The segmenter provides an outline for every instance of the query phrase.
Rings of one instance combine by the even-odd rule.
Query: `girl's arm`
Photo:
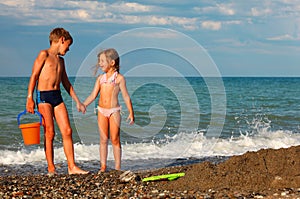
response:
[[[94,101],[98,95],[100,91],[100,82],[99,84],[101,76],[101,74],[96,80],[94,87],[91,93],[86,99],[83,103],[86,107]]]
[[[122,93],[123,99],[126,105],[129,112],[129,117],[128,115],[127,122],[129,119],[129,124],[133,124],[134,122],[134,113],[131,100],[127,90],[126,84],[126,80],[125,80],[124,76],[121,76],[120,84],[118,85],[120,85],[120,89]]]

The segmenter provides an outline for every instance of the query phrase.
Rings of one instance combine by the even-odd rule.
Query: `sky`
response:
[[[113,1],[103,1],[49,0],[45,1],[29,0],[0,0],[0,76],[30,76],[33,63],[39,51],[49,47],[48,37],[51,30],[56,27],[63,27],[70,32],[74,40],[69,52],[65,56],[68,76],[76,76],[86,59],[102,42],[109,41],[117,35],[128,32],[133,32],[137,29],[149,34],[148,39],[143,37],[148,43],[157,41],[158,46],[161,42],[172,38],[167,36],[147,32],[149,27],[155,28],[163,32],[181,34],[201,46],[216,66],[221,76],[284,76],[300,77],[300,0],[190,0],[186,1],[178,0],[159,1],[155,0]],[[184,62],[189,60],[178,60],[166,52],[162,53],[158,50],[144,49],[142,54],[130,52],[124,59],[123,67],[131,67],[128,65],[144,65],[150,63],[154,63],[173,66],[177,63],[183,64],[175,69],[181,74],[188,70]],[[122,37],[124,43],[120,39],[118,44],[112,42],[112,47],[120,48],[125,45],[144,43],[138,35],[134,38],[130,37]],[[191,52],[191,58],[199,55],[190,49],[184,49]],[[169,44],[177,44],[174,38]],[[193,71],[189,70],[188,75],[193,75]],[[105,47],[110,47],[108,42]]]

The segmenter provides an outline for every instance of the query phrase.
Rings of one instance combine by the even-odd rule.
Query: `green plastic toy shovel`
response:
[[[166,179],[170,181],[174,180],[185,175],[185,173],[174,173],[172,174],[167,174],[156,176],[152,176],[145,178],[144,177],[142,181],[144,182],[151,181],[163,180],[167,180]]]

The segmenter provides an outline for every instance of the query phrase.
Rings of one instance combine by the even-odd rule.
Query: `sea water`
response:
[[[174,77],[170,78],[158,77],[126,77],[128,90],[131,98],[135,114],[135,123],[132,127],[127,123],[128,112],[121,95],[119,100],[122,107],[121,142],[122,146],[122,169],[138,170],[191,163],[204,160],[221,161],[231,156],[242,154],[248,151],[256,151],[260,149],[271,148],[275,149],[293,146],[300,144],[300,132],[299,128],[300,118],[300,78],[260,77],[225,77],[221,79],[194,77]],[[38,167],[46,167],[46,163],[43,146],[43,132],[41,127],[41,145],[24,146],[22,135],[17,123],[17,115],[25,109],[29,77],[0,77],[1,90],[0,107],[0,166],[11,165],[34,165]],[[94,102],[88,107],[86,114],[77,112],[76,105],[62,87],[62,94],[68,110],[73,133],[74,146],[76,162],[83,164],[86,169],[94,169],[99,167],[99,135],[97,123],[97,111],[94,111],[98,103]],[[71,77],[70,79],[79,97],[82,101],[89,95],[93,88],[95,81],[94,77]],[[56,134],[54,142],[56,164],[66,164],[59,128],[55,124]],[[26,114],[21,117],[21,123],[38,120],[36,115]],[[108,159],[111,168],[113,168],[113,157],[111,144],[109,147]],[[218,84],[208,83],[218,81]]]

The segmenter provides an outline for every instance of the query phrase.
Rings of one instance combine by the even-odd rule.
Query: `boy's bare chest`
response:
[[[43,68],[45,71],[45,72],[49,73],[51,72],[60,73],[62,71],[62,67],[63,67],[61,63],[60,62],[59,58],[53,57],[48,57],[45,62]]]

